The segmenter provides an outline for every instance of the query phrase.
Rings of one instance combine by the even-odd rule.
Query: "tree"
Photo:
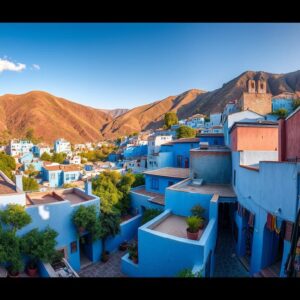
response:
[[[273,112],[274,115],[276,115],[281,119],[283,119],[287,117],[288,113],[287,109],[283,108],[281,108]]]
[[[293,102],[293,106],[294,110],[297,109],[300,105],[300,98],[296,98],[298,99],[294,99]]]
[[[34,130],[33,128],[28,128],[26,132],[25,137],[26,139],[34,144],[37,144],[41,142],[42,141],[42,137],[35,137]]]
[[[12,171],[16,169],[16,163],[14,158],[10,156],[5,154],[6,153],[0,153],[0,170],[4,172],[6,176],[8,176],[11,180],[13,177]]]
[[[31,165],[28,165],[27,169],[24,173],[28,175],[30,177],[34,177],[38,175],[39,173],[40,172],[36,170],[33,164],[29,164]]]
[[[133,188],[139,186],[144,185],[145,183],[145,178],[143,174],[133,174],[135,178],[135,180],[132,185],[131,187]]]
[[[177,138],[194,138],[196,135],[197,131],[194,129],[190,127],[184,125],[182,126],[181,126],[176,130]]]
[[[176,113],[174,112],[167,112],[164,117],[164,123],[166,128],[168,129],[173,125],[179,124],[178,123],[178,118]]]
[[[22,177],[23,185],[23,190],[26,191],[35,191],[39,190],[39,185],[35,179],[30,177],[26,177],[24,176]]]
[[[16,233],[16,231],[31,223],[31,217],[26,211],[24,207],[18,204],[8,204],[5,210],[0,211],[0,221],[4,224],[8,226],[12,231],[12,232]]]
[[[30,231],[21,238],[20,243],[21,252],[28,256],[30,260],[29,264],[30,268],[36,268],[38,261],[42,261],[47,263],[51,263],[57,256],[57,252],[55,248],[57,243],[56,238],[59,234],[54,230],[48,227],[44,231],[40,231],[36,228]]]
[[[157,216],[162,213],[162,210],[156,209],[146,209],[143,214],[142,220],[141,223],[142,225],[148,222]]]
[[[52,156],[47,152],[45,152],[41,155],[40,159],[43,161],[51,161],[52,160]]]
[[[63,163],[66,158],[67,154],[63,152],[59,152],[61,153],[54,153],[52,157],[51,161],[54,162],[61,164]]]
[[[114,237],[115,236],[120,232],[120,225],[121,221],[120,216],[118,213],[114,212],[115,213],[105,213],[101,214],[100,218],[99,235],[102,241],[102,256],[106,256],[106,252],[105,245],[106,239],[110,236]]]

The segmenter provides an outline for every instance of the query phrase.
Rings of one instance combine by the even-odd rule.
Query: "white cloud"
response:
[[[18,72],[23,71],[26,67],[26,65],[21,63],[15,63],[6,59],[1,59],[0,57],[0,72],[7,71],[14,71]]]
[[[32,67],[36,70],[40,70],[40,66],[37,64],[33,64]]]

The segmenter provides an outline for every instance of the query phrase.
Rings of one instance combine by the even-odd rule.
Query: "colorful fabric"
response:
[[[288,241],[291,241],[293,228],[293,223],[288,221],[286,221],[285,224],[285,232],[284,239]]]
[[[267,218],[267,227],[270,231],[274,231],[274,216],[268,213]]]
[[[254,227],[254,219],[255,215],[251,213],[249,213],[248,225],[251,227]]]
[[[274,220],[274,229],[277,234],[280,234],[281,230],[282,223],[282,219],[279,218],[275,216],[273,216]]]

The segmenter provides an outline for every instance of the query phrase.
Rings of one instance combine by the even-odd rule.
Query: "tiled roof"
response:
[[[55,166],[48,165],[44,165],[44,168],[49,171],[57,171],[61,170],[65,172],[76,171],[80,171],[80,167],[76,165],[53,165]]]
[[[164,168],[148,171],[143,172],[144,174],[151,175],[166,177],[177,178],[188,178],[189,176],[189,169],[187,168],[177,168],[167,167],[165,168]]]

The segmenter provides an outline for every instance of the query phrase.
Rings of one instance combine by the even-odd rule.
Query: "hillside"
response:
[[[122,115],[128,111],[130,110],[128,109],[116,108],[118,109],[110,109],[112,110],[104,109],[100,109],[104,112],[110,115],[114,118],[116,118]]]
[[[267,81],[267,90],[274,96],[284,93],[291,93],[300,96],[300,71],[284,74],[274,74],[263,72],[246,71],[232,80],[224,84],[221,88],[208,92],[204,92],[196,89],[188,91],[178,96],[171,96],[160,101],[155,102],[135,108],[120,116],[104,126],[102,132],[105,137],[109,137],[121,135],[135,131],[139,131],[143,129],[157,128],[161,126],[163,116],[166,112],[171,110],[176,111],[180,119],[188,117],[196,113],[210,114],[209,113],[221,112],[229,101],[239,98],[246,89],[248,79],[263,79]]]
[[[72,102],[68,100],[54,96],[48,93],[39,91],[33,91],[28,93],[19,95],[6,94],[0,97],[0,132],[6,130],[10,132],[12,137],[19,137],[23,135],[28,128],[33,128],[36,137],[43,137],[44,142],[51,143],[58,137],[63,137],[72,142],[77,143],[89,141],[96,141],[103,138],[100,130],[104,124],[112,120],[111,116],[99,110]]]

